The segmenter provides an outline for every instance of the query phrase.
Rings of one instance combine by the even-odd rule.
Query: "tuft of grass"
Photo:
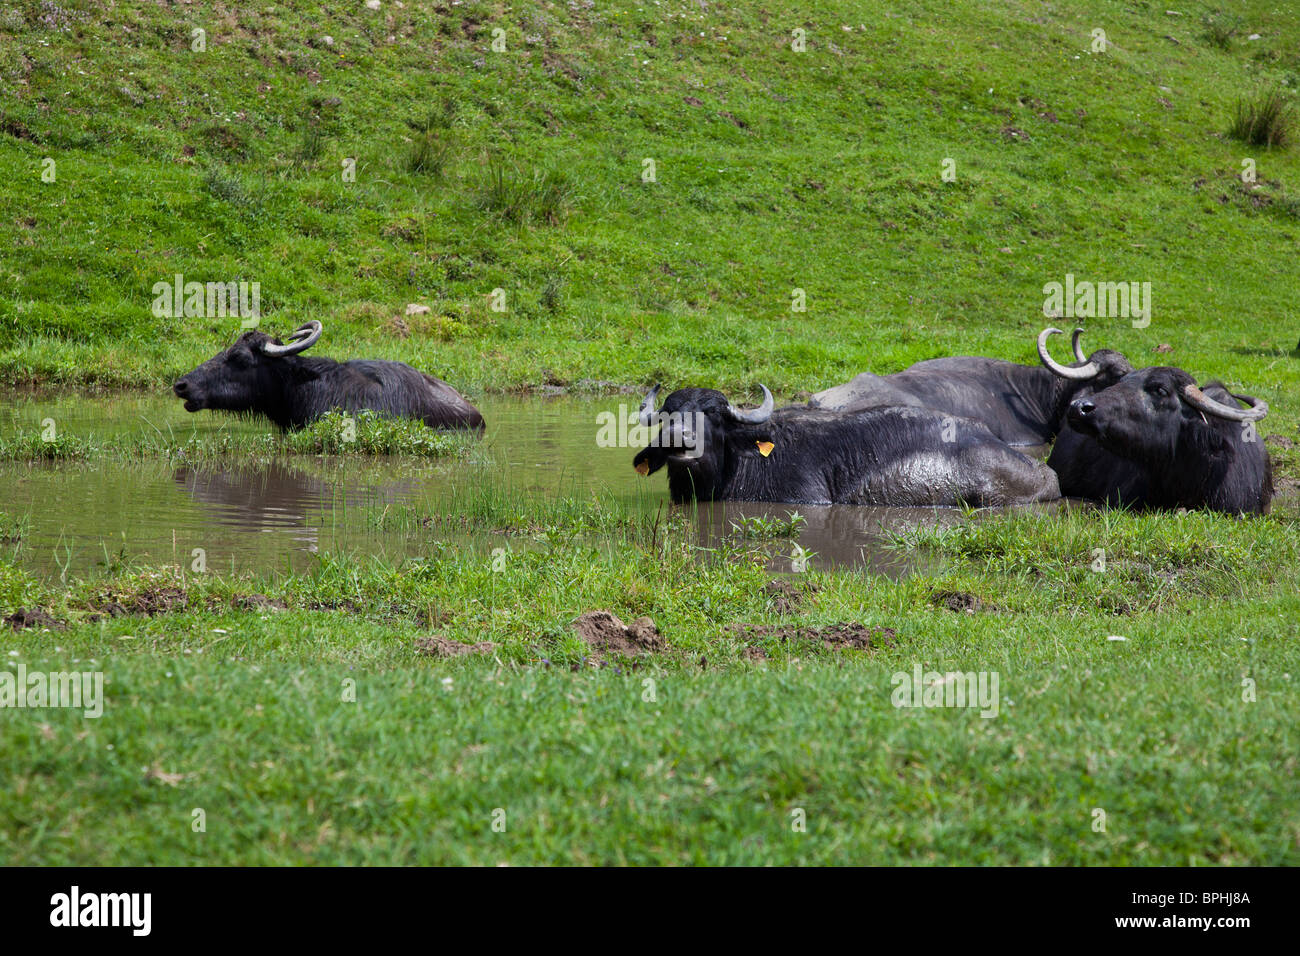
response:
[[[406,168],[409,172],[423,174],[438,178],[444,175],[452,153],[450,143],[436,131],[431,130],[417,134],[410,146],[405,163]]]
[[[443,457],[460,454],[468,447],[465,437],[434,430],[413,419],[385,417],[366,409],[354,416],[341,411],[332,411],[299,431],[290,433],[282,439],[287,450],[301,454],[315,454],[403,455],[423,457]]]
[[[539,298],[542,308],[548,313],[553,315],[557,313],[562,305],[564,282],[563,276],[557,273],[552,273],[548,275]]]
[[[15,544],[19,542],[27,535],[30,523],[29,519],[25,516],[13,516],[0,511],[0,544]]]
[[[1233,39],[1239,31],[1239,22],[1235,17],[1215,16],[1207,16],[1203,21],[1205,29],[1205,38],[1210,44],[1219,49],[1226,52],[1231,50]]]
[[[530,177],[525,175],[496,155],[489,157],[477,195],[477,203],[479,208],[507,222],[519,224],[536,223],[559,225],[566,219],[575,196],[574,185],[567,175],[558,169],[550,168],[535,169]]]
[[[301,139],[294,155],[294,162],[301,166],[309,167],[320,159],[324,152],[325,136],[322,130],[318,125],[312,123],[304,127]]]
[[[1253,146],[1274,147],[1286,147],[1294,140],[1295,114],[1293,105],[1281,90],[1270,89],[1251,97],[1244,97],[1238,100],[1229,133],[1234,138]]]
[[[787,512],[787,519],[766,515],[754,515],[745,517],[738,521],[733,521],[732,526],[741,538],[752,539],[796,538],[806,523],[805,517],[796,511]]]
[[[252,205],[252,197],[239,178],[226,172],[218,167],[212,166],[204,173],[204,185],[208,193],[214,198],[237,207],[247,207]]]
[[[236,458],[249,463],[264,463],[289,455],[408,456],[430,458],[465,456],[475,440],[466,435],[437,431],[416,420],[384,417],[366,410],[354,416],[335,410],[300,431],[283,434],[272,432],[250,435],[225,432],[180,440],[158,433],[119,434],[106,439],[60,432],[49,440],[40,433],[23,430],[12,436],[0,436],[0,461],[29,463],[48,462],[83,462],[106,459],[128,462],[154,460],[193,464],[216,463]]]
[[[453,129],[456,110],[455,100],[444,98],[439,106],[432,109],[422,118],[405,121],[415,134],[407,153],[405,164],[407,171],[431,176],[435,178],[442,178],[455,155],[458,143]]]

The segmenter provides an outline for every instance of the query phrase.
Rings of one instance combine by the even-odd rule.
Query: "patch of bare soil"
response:
[[[997,612],[998,608],[994,605],[986,602],[978,596],[965,592],[951,592],[946,591],[935,593],[930,600],[935,606],[945,608],[950,611],[962,613],[973,613],[983,611]]]
[[[289,605],[282,599],[269,597],[262,594],[251,594],[247,595],[238,595],[232,598],[232,606],[238,609],[248,611],[279,611],[286,610]]]
[[[152,616],[157,614],[179,612],[186,610],[189,605],[189,596],[183,589],[173,586],[164,586],[145,589],[132,594],[105,593],[89,601],[90,610],[99,614],[111,617],[136,614]]]
[[[5,624],[16,630],[31,628],[48,628],[52,630],[62,629],[64,624],[51,616],[41,608],[34,608],[30,610],[20,608],[4,619]]]
[[[474,654],[491,654],[496,650],[496,643],[487,641],[470,644],[454,641],[435,634],[429,637],[417,639],[415,646],[417,652],[431,656],[445,658],[464,656]]]
[[[878,648],[891,646],[896,642],[897,634],[895,629],[883,626],[872,626],[854,622],[846,622],[817,627],[787,627],[772,625],[732,625],[739,637],[748,642],[774,638],[781,641],[809,641],[818,642],[828,649],[872,650]],[[753,657],[752,650],[762,650],[751,645],[746,651],[746,656]]]
[[[795,612],[801,608],[807,597],[816,592],[815,586],[809,585],[804,588],[800,588],[790,581],[777,578],[769,581],[763,588],[763,593],[768,599],[769,607],[778,614],[787,615]]]
[[[592,656],[599,659],[604,654],[623,657],[636,657],[646,653],[658,653],[666,650],[666,643],[651,618],[644,616],[627,625],[609,611],[601,610],[583,613],[572,624],[578,635],[592,650]]]

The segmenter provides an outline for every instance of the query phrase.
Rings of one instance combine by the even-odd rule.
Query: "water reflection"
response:
[[[479,526],[457,518],[474,514],[485,488],[507,506],[521,499],[589,499],[595,494],[634,514],[669,508],[664,482],[639,477],[630,466],[632,449],[597,447],[597,413],[617,407],[626,397],[533,399],[479,396],[476,401],[489,422],[487,435],[468,460],[324,459],[302,456],[256,465],[241,463],[175,467],[162,461],[130,463],[115,460],[31,465],[0,462],[0,513],[27,521],[23,539],[11,552],[36,573],[85,573],[119,553],[139,562],[186,563],[195,548],[202,548],[212,569],[258,571],[307,568],[316,552],[345,551],[394,559],[426,553],[439,542],[488,550],[492,528],[467,538],[465,530]],[[918,527],[950,527],[969,519],[958,510],[726,502],[691,508],[698,542],[707,549],[742,540],[735,526],[755,516],[784,520],[795,510],[805,519],[796,539],[764,540],[773,570],[790,571],[801,547],[811,568],[860,568],[895,577],[917,566],[917,556],[887,545],[897,532]],[[0,430],[26,429],[47,416],[56,418],[62,432],[103,436],[135,430],[176,441],[225,430],[263,434],[266,424],[217,417],[187,416],[165,396],[23,396],[0,397]],[[409,521],[383,520],[391,514],[404,513]],[[451,519],[421,523],[423,515]]]

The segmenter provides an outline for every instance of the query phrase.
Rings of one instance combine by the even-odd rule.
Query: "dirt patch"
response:
[[[986,602],[978,596],[965,592],[953,592],[946,591],[934,593],[931,598],[931,603],[938,607],[943,607],[950,611],[962,613],[973,613],[981,611],[994,611],[999,610],[996,606]]]
[[[282,599],[269,597],[262,594],[252,594],[248,595],[238,595],[232,598],[231,605],[238,609],[248,611],[279,611],[286,610],[289,605]]]
[[[34,141],[34,137],[26,125],[19,121],[8,117],[0,117],[0,133],[4,133],[19,139]]]
[[[477,654],[492,654],[496,648],[496,643],[488,641],[466,644],[435,635],[429,637],[417,639],[415,646],[417,652],[431,656],[442,658],[456,657]]]
[[[1264,437],[1264,443],[1281,449],[1290,449],[1296,446],[1295,441],[1285,436],[1278,434],[1270,434]]]
[[[795,612],[800,609],[809,595],[815,592],[815,587],[809,586],[807,591],[803,590],[788,580],[780,579],[772,579],[764,586],[763,591],[768,600],[768,604],[771,610],[780,615],[787,615]]]
[[[310,610],[343,611],[352,614],[359,614],[362,610],[361,606],[349,599],[339,601],[334,600],[324,601],[315,601],[311,602],[306,606]]]
[[[593,656],[598,658],[603,654],[625,657],[635,657],[647,653],[657,653],[666,650],[666,644],[651,617],[639,617],[630,625],[626,625],[616,616],[609,611],[602,610],[583,613],[572,624],[578,635],[592,650]]]
[[[48,628],[53,630],[62,629],[64,624],[51,616],[41,608],[26,609],[20,608],[4,619],[5,624],[16,630],[21,630],[29,628]]]
[[[105,593],[89,601],[89,609],[93,612],[111,617],[127,615],[142,615],[153,616],[159,614],[185,611],[190,606],[189,595],[180,588],[172,586],[149,588],[133,594]]]
[[[734,625],[733,629],[741,639],[752,645],[745,650],[746,657],[755,657],[751,652],[757,650],[765,656],[761,648],[754,647],[752,642],[757,640],[808,641],[820,643],[825,648],[835,650],[843,649],[868,650],[891,646],[896,643],[897,631],[891,627],[867,625],[855,622],[844,622],[818,627],[797,627]]]

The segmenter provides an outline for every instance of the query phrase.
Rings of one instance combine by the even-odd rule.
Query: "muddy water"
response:
[[[193,563],[199,548],[209,570],[254,572],[307,568],[318,551],[398,558],[427,554],[441,544],[488,552],[505,540],[487,532],[474,536],[454,531],[455,519],[422,526],[420,515],[451,517],[484,486],[496,487],[507,497],[587,499],[597,492],[649,516],[669,506],[664,476],[639,477],[630,465],[635,449],[597,447],[598,414],[636,400],[628,397],[527,399],[488,396],[477,401],[490,426],[470,460],[288,458],[269,464],[227,463],[199,466],[111,461],[29,465],[0,462],[0,512],[25,524],[19,541],[0,544],[4,553],[43,577],[80,576],[123,564]],[[806,519],[797,539],[768,544],[773,570],[794,571],[802,547],[808,568],[851,567],[897,576],[906,573],[915,558],[881,546],[886,534],[922,524],[946,526],[966,520],[954,510],[722,503],[702,506],[690,513],[700,545],[714,547],[737,536],[736,525],[757,514],[782,519],[795,509]],[[43,419],[53,419],[61,433],[104,438],[137,432],[171,442],[221,433],[265,434],[270,425],[206,413],[188,415],[169,397],[136,394],[99,396],[0,394],[0,435],[37,431]]]

